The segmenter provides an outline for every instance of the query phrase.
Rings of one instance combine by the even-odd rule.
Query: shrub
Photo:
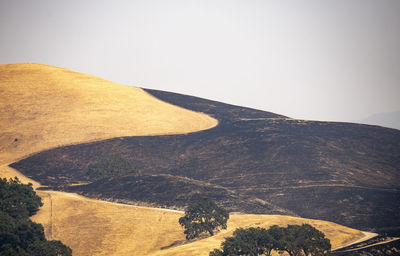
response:
[[[138,174],[138,171],[131,164],[128,160],[119,155],[109,155],[99,159],[88,165],[87,172],[86,174],[92,179],[98,180],[115,176],[118,176],[130,174]]]

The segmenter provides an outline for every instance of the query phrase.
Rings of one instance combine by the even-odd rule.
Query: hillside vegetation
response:
[[[121,85],[89,75],[52,66],[37,64],[0,64],[0,164],[9,163],[15,160],[36,152],[58,146],[85,142],[123,136],[152,135],[161,134],[178,134],[192,132],[207,129],[218,125],[216,120],[204,114],[191,111],[160,101],[139,88]]]
[[[301,161],[309,158],[308,151],[295,157],[289,154],[302,151],[301,143],[296,144],[290,139],[308,133],[297,129],[307,123],[271,113],[233,106],[182,95],[153,91],[147,92],[142,89],[120,85],[88,75],[46,65],[32,64],[0,65],[0,177],[18,177],[23,181],[33,183],[43,201],[44,205],[32,219],[44,225],[46,238],[60,240],[71,248],[74,255],[207,255],[238,227],[250,227],[309,223],[325,233],[334,247],[345,245],[365,236],[360,231],[329,222],[278,215],[252,214],[232,214],[226,229],[212,237],[188,243],[178,222],[183,212],[125,205],[91,199],[76,194],[46,190],[51,189],[74,191],[96,198],[145,205],[182,209],[203,194],[213,198],[221,205],[234,212],[305,215],[299,205],[304,204],[318,216],[328,219],[339,210],[328,212],[338,206],[321,203],[319,191],[303,199],[296,189],[320,186],[312,177],[323,181],[334,189],[349,177],[334,176],[324,180],[318,169],[317,173],[301,172],[310,166]],[[381,189],[396,198],[397,179],[386,166],[397,159],[397,151],[393,151],[398,134],[394,133],[392,141],[378,158],[386,181],[391,187]],[[274,199],[289,197],[294,200],[293,194],[299,195],[298,204],[291,206]],[[114,165],[116,159],[124,159],[117,169],[104,170],[104,166]],[[388,209],[380,214],[385,217],[393,211],[393,206],[383,202]],[[283,170],[290,170],[294,160],[299,167],[292,175]],[[341,147],[333,143],[338,137],[332,136],[333,148]],[[297,131],[292,134],[279,134],[283,131]],[[342,201],[347,207],[355,201]],[[15,164],[14,162],[27,156],[33,155]],[[374,150],[383,150],[379,143]],[[354,214],[344,207],[345,214]],[[8,167],[9,162],[18,170]],[[338,163],[336,159],[328,168]],[[330,183],[334,177],[338,183]],[[391,149],[393,154],[385,157]]]

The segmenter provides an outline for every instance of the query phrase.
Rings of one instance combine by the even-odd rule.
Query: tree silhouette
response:
[[[227,221],[229,218],[229,214],[224,208],[218,207],[214,201],[208,198],[201,198],[197,203],[189,205],[185,212],[185,216],[181,217],[179,220],[180,225],[185,228],[184,234],[186,235],[186,239],[190,240],[200,236],[200,234],[205,233],[209,233],[210,236],[214,235],[214,231],[218,230],[219,228],[226,229],[227,225]]]
[[[233,233],[233,237],[229,237],[221,244],[222,250],[216,249],[208,254],[211,256],[228,256],[243,255],[254,256],[263,255],[270,256],[273,249],[280,252],[286,251],[291,256],[317,256],[326,255],[331,249],[330,241],[326,238],[322,232],[307,224],[300,225],[289,225],[285,228],[276,226],[271,226],[268,230],[261,227],[244,229],[238,229]]]
[[[5,179],[0,179],[0,255],[17,256],[71,256],[72,252],[70,248],[66,246],[59,241],[47,241],[45,237],[43,226],[40,224],[32,222],[29,217],[36,213],[42,204],[40,196],[38,197],[32,187],[32,184],[21,184],[17,177],[9,180]]]

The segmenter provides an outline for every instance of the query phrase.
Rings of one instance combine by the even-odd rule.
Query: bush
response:
[[[101,158],[92,163],[88,165],[87,172],[86,174],[92,179],[98,180],[115,176],[118,176],[130,174],[138,174],[137,169],[133,167],[129,161],[119,155],[110,155]]]

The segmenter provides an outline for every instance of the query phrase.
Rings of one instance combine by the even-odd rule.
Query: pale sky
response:
[[[94,75],[119,83],[141,87],[176,92],[269,111],[297,118],[316,120],[351,121],[359,120],[376,113],[400,111],[400,0],[225,0],[204,0],[200,1],[184,0],[140,0],[134,1],[108,0],[0,0],[0,64],[22,62],[31,62],[54,65]]]

